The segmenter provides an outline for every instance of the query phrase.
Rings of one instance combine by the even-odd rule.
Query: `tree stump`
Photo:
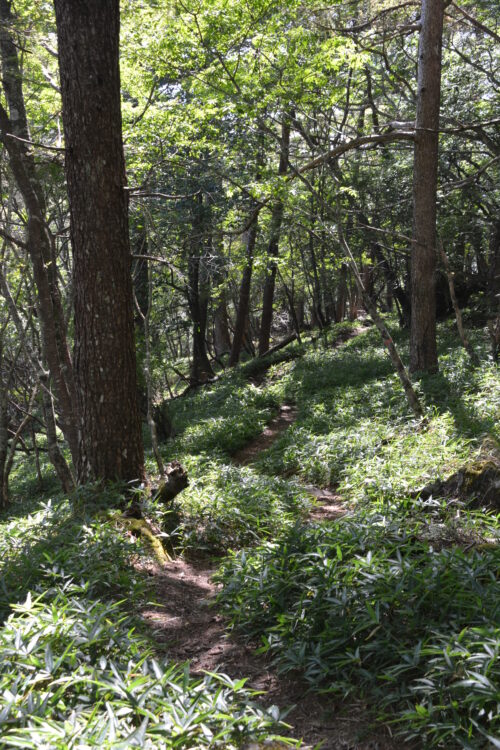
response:
[[[152,498],[159,501],[164,504],[168,504],[183,490],[187,487],[189,482],[187,473],[183,466],[177,461],[173,461],[167,468],[165,474]]]

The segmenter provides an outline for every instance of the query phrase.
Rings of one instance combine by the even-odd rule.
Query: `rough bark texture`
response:
[[[99,479],[132,481],[143,478],[144,467],[140,417],[138,408],[131,269],[125,171],[121,130],[119,55],[119,0],[55,0],[64,130],[66,143],[66,168],[71,217],[71,231],[74,259],[75,331],[74,368],[80,419],[78,477],[81,482]]]
[[[436,253],[436,205],[441,69],[441,56],[444,4],[442,0],[422,0],[421,15],[421,28],[418,57],[418,80],[414,166],[413,203],[413,239],[411,253],[411,318],[410,341],[410,371],[435,372],[438,368],[436,337],[436,311],[435,288]]]
[[[263,294],[263,303],[259,339],[258,353],[260,357],[267,352],[269,348],[270,336],[272,323],[274,295],[277,268],[276,259],[278,255],[280,238],[284,209],[283,201],[280,197],[274,204],[272,211],[270,229],[270,236],[268,248],[268,265]],[[282,126],[279,167],[278,168],[278,176],[284,176],[288,168],[290,141],[290,120],[289,116],[284,116]]]

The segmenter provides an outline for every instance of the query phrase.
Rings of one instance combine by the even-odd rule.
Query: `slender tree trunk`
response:
[[[410,371],[435,372],[438,368],[436,336],[436,310],[435,287],[436,255],[436,204],[441,73],[441,54],[444,8],[444,0],[422,0],[421,11],[421,27],[418,57],[418,82],[414,163],[413,208],[413,239],[411,251],[411,317],[410,340]]]
[[[153,294],[152,271],[150,264],[147,265],[147,305],[145,310],[140,312],[143,320],[145,347],[145,369],[147,396],[147,420],[150,431],[152,448],[160,476],[164,475],[165,469],[159,448],[156,423],[154,418],[153,387],[151,367],[151,347],[150,324]]]
[[[442,243],[440,243],[440,254],[444,267],[448,282],[450,295],[456,319],[457,327],[462,344],[471,359],[472,363],[475,365],[479,364],[479,360],[465,332],[462,316],[456,295],[453,274],[450,267],[449,262]]]
[[[347,288],[347,275],[348,267],[346,263],[342,263],[340,270],[337,293],[337,301],[335,315],[336,322],[341,322],[344,320],[346,313],[346,305],[348,289]]]
[[[361,296],[368,312],[379,331],[389,356],[399,378],[404,390],[409,404],[413,412],[417,418],[423,417],[423,410],[418,397],[415,391],[391,336],[372,299],[367,293],[363,285],[363,282],[356,263],[351,251],[344,237],[340,223],[338,223],[340,243],[350,261],[349,265],[353,274]]]
[[[277,268],[276,260],[279,252],[279,245],[284,209],[283,199],[279,197],[274,204],[272,211],[270,227],[270,236],[267,254],[268,258],[268,265],[263,294],[263,303],[259,337],[258,353],[260,357],[267,352],[269,347],[273,313],[274,294]],[[289,115],[284,115],[282,122],[280,157],[278,172],[279,177],[284,176],[288,169],[290,138],[290,119]]]
[[[2,271],[0,269],[0,288],[7,305],[11,319],[15,326],[20,340],[28,355],[41,386],[42,394],[42,406],[44,411],[47,433],[47,439],[49,446],[49,457],[64,490],[68,492],[74,488],[74,479],[64,457],[58,446],[55,419],[53,411],[53,401],[50,389],[49,374],[44,365],[39,359],[37,353],[31,345],[26,335],[27,327],[24,325],[9,288],[8,283]]]
[[[209,279],[207,270],[204,245],[207,240],[205,236],[206,228],[206,220],[203,203],[203,196],[200,192],[195,199],[193,211],[193,222],[188,263],[188,287],[187,292],[188,302],[192,323],[192,361],[190,375],[190,381],[194,384],[201,383],[212,377],[214,373],[208,359],[206,341],[207,320],[209,291]]]
[[[493,360],[497,362],[500,348],[500,219],[498,219],[493,227],[490,238],[489,249],[488,298],[489,296],[490,317],[488,324],[492,349]]]
[[[7,408],[8,402],[8,397],[6,385],[3,376],[4,363],[3,360],[3,345],[0,339],[0,510],[6,507],[9,499],[8,494],[8,477],[6,477],[6,465],[7,461],[9,436],[8,435],[8,412]]]
[[[75,328],[74,369],[80,420],[77,471],[80,482],[100,479],[134,481],[144,477],[144,463],[140,415],[137,400],[137,386],[130,248],[128,229],[128,206],[121,126],[119,56],[119,0],[54,0],[57,27],[64,129],[66,146],[66,165],[74,262]]]
[[[57,405],[63,431],[75,463],[78,453],[77,420],[77,409],[72,364],[67,342],[66,325],[58,282],[54,240],[47,226],[45,214],[45,201],[33,155],[25,141],[30,137],[23,94],[22,77],[17,55],[17,48],[12,38],[10,29],[13,19],[9,0],[0,0],[0,50],[2,65],[2,82],[9,113],[0,105],[0,141],[4,144],[18,188],[23,198],[28,217],[26,248],[32,264],[34,278],[38,294],[37,309],[40,326],[43,354],[48,364],[57,397]]]
[[[248,316],[250,301],[250,294],[253,265],[253,260],[258,228],[258,219],[257,216],[247,232],[246,249],[246,260],[240,285],[238,304],[233,340],[229,362],[230,367],[235,366],[239,361],[241,350],[244,340]]]
[[[69,493],[74,489],[74,482],[72,474],[58,445],[56,424],[55,422],[52,395],[49,389],[49,378],[43,375],[40,377],[41,385],[41,404],[46,428],[47,444],[49,456],[51,462],[55,470],[64,492]]]

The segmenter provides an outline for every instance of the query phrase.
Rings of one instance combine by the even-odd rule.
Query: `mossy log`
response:
[[[172,557],[168,554],[159,538],[149,523],[144,519],[131,518],[117,512],[108,517],[121,527],[126,529],[136,536],[142,536],[152,553],[154,558],[160,565],[164,565],[172,560]]]
[[[166,551],[161,541],[156,535],[151,527],[145,519],[123,518],[123,523],[133,534],[139,534],[143,537],[150,548],[156,560],[159,564],[163,565],[171,561],[171,557]]]

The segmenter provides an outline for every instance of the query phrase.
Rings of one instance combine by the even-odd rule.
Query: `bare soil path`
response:
[[[146,572],[155,578],[156,604],[145,608],[141,614],[153,631],[157,645],[164,649],[169,659],[176,662],[189,661],[192,674],[202,674],[206,671],[220,671],[235,680],[247,677],[247,686],[262,692],[258,700],[265,706],[278,705],[282,710],[292,707],[285,720],[290,724],[289,736],[302,739],[304,749],[319,746],[324,750],[398,750],[402,744],[391,739],[384,728],[375,733],[372,729],[368,730],[365,705],[351,701],[345,703],[329,696],[308,692],[308,687],[298,674],[279,675],[267,656],[256,653],[257,644],[250,644],[227,631],[225,620],[213,607],[218,585],[211,579],[216,569],[208,560],[192,562],[182,559],[177,559],[163,567],[151,562],[146,564]],[[296,406],[282,405],[278,414],[258,437],[233,456],[232,461],[238,465],[249,465],[280,436],[295,421],[297,414]],[[309,519],[314,522],[336,520],[348,511],[341,497],[332,490],[306,485],[305,489],[319,501],[310,512]],[[250,745],[246,750],[256,750],[261,747],[271,750],[280,746],[276,745]]]
[[[265,707],[276,705],[283,709],[293,707],[285,719],[291,726],[289,735],[303,740],[305,748],[311,748],[321,742],[321,750],[396,750],[400,745],[391,741],[382,728],[376,736],[371,732],[366,739],[359,739],[367,729],[365,705],[358,703],[343,704],[334,698],[307,692],[307,686],[298,675],[279,675],[267,656],[256,654],[256,646],[228,633],[222,616],[218,614],[212,605],[218,588],[211,578],[216,569],[208,561],[190,562],[179,559],[163,567],[148,562],[147,572],[154,577],[157,606],[147,606],[141,614],[153,631],[156,644],[164,650],[169,659],[175,662],[190,661],[191,673],[201,675],[206,671],[219,671],[234,679],[248,678],[247,686],[263,692],[259,699]]]
[[[282,405],[278,414],[265,428],[261,434],[232,456],[233,463],[240,465],[250,464],[263,451],[270,447],[285,430],[295,421],[297,414],[297,410],[295,406],[287,404]]]

